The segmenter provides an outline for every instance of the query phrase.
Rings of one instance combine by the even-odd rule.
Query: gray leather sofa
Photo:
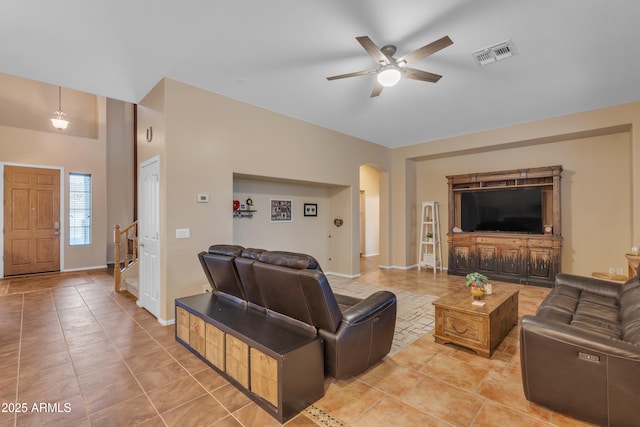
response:
[[[617,283],[586,277],[558,273],[553,289],[540,306],[535,316],[524,316],[521,321],[520,348],[522,376],[525,396],[529,400],[559,412],[600,425],[609,426],[637,426],[640,422],[638,407],[640,403],[640,278],[636,276],[622,285]]]
[[[397,306],[395,294],[387,291],[376,292],[364,299],[334,294],[331,289],[327,279],[317,261],[309,255],[288,252],[248,249],[234,245],[213,245],[206,251],[198,254],[202,267],[215,293],[234,299],[248,309],[262,311],[267,315],[274,316],[296,323],[302,328],[313,328],[324,340],[325,375],[337,378],[343,378],[355,375],[365,370],[383,358],[390,351],[395,327]]]

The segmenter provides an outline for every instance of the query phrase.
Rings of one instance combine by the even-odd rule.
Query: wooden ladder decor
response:
[[[418,272],[423,267],[427,268],[432,266],[434,277],[438,268],[442,271],[442,251],[440,237],[439,215],[438,202],[434,201],[427,201],[422,203],[421,220],[421,226],[419,240],[419,245]]]

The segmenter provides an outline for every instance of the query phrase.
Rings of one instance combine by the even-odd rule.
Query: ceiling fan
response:
[[[377,74],[377,80],[371,95],[373,97],[379,96],[383,88],[395,85],[402,77],[417,80],[435,83],[443,76],[428,72],[408,67],[411,64],[451,45],[453,42],[447,35],[441,38],[409,53],[399,58],[392,57],[396,51],[396,47],[392,45],[386,45],[379,49],[372,40],[367,36],[361,36],[355,38],[375,61],[379,64],[378,68],[374,69],[327,77],[327,80],[335,80],[344,78]]]

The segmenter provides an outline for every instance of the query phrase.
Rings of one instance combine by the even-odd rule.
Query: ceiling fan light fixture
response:
[[[409,67],[407,66],[419,60],[427,57],[453,44],[453,42],[447,35],[441,38],[409,53],[399,58],[395,58],[396,47],[392,45],[386,45],[380,48],[367,36],[355,37],[364,49],[378,65],[376,69],[360,71],[327,77],[328,81],[360,76],[368,76],[372,74],[376,74],[376,83],[370,96],[373,98],[379,96],[383,89],[395,85],[403,78],[427,82],[435,83],[443,76]]]
[[[398,83],[402,75],[400,70],[396,67],[388,66],[383,69],[377,74],[377,80],[381,85],[385,87],[389,87],[393,86]]]

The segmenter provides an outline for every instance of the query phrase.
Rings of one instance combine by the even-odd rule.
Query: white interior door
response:
[[[160,312],[160,203],[159,199],[160,191],[160,157],[155,157],[142,163],[140,167],[140,216],[139,220],[140,266],[140,284],[138,305],[143,307],[159,319]]]

